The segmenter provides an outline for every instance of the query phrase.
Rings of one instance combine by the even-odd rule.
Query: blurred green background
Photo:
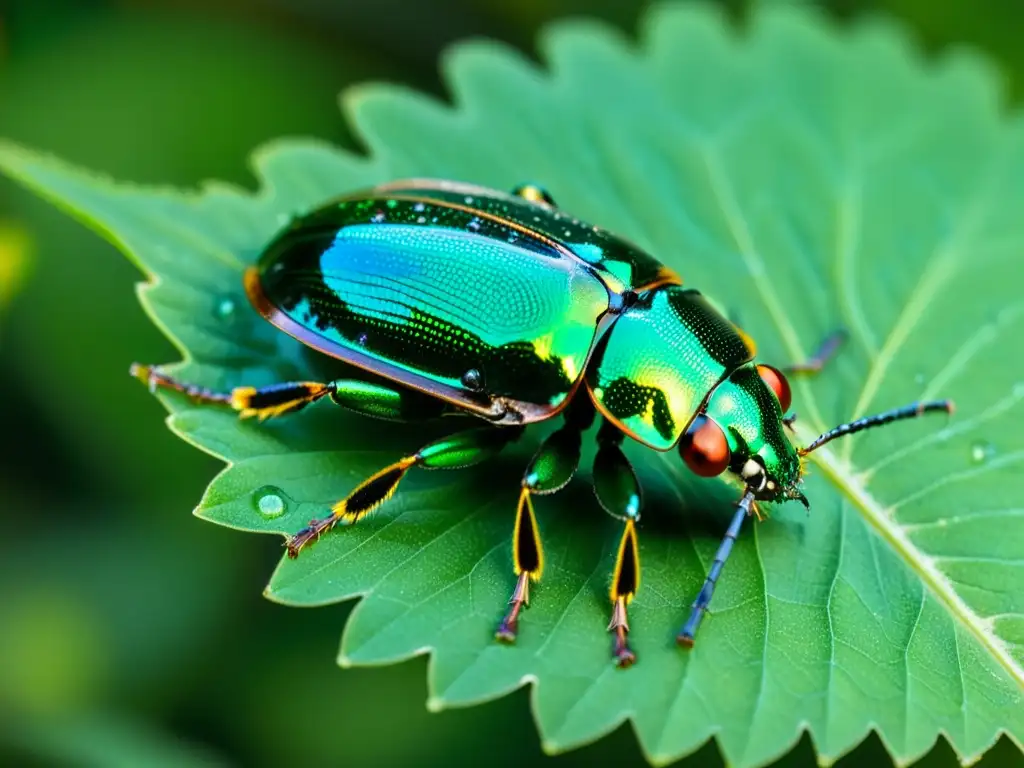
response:
[[[493,766],[643,764],[628,727],[592,747],[551,759],[541,755],[525,691],[479,708],[428,714],[424,658],[382,669],[340,670],[334,660],[349,605],[304,611],[272,605],[260,593],[281,551],[277,538],[241,536],[189,516],[219,464],[169,434],[159,405],[126,373],[130,361],[167,362],[178,356],[141,312],[132,289],[140,276],[123,256],[69,219],[0,179],[0,306],[0,398],[4,438],[0,442],[0,765],[115,766],[211,765],[418,766],[485,763]],[[532,54],[536,29],[548,20],[586,13],[631,31],[645,4],[611,0],[8,0],[0,5],[0,134],[126,180],[189,186],[212,176],[252,187],[246,156],[255,145],[279,135],[311,135],[353,147],[337,106],[337,93],[351,82],[386,79],[442,95],[436,59],[447,43],[475,35],[502,39]],[[1024,88],[1024,4],[1002,0],[849,0],[821,3],[840,20],[881,9],[903,19],[932,52],[965,42],[986,51],[1001,68],[1015,99]],[[873,737],[841,765],[887,764],[881,744]],[[1004,739],[983,765],[1024,765],[1017,751]],[[954,766],[955,758],[943,742],[924,761],[930,766]],[[686,762],[693,767],[722,764],[713,744]],[[805,738],[787,765],[813,765],[811,745]],[[746,5],[736,0],[728,11],[741,20]],[[21,290],[7,298],[19,273]]]

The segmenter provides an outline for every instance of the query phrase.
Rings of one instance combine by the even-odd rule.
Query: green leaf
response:
[[[647,15],[638,47],[599,25],[581,22],[555,26],[541,40],[546,70],[495,44],[460,45],[443,62],[455,108],[396,87],[368,86],[349,93],[344,104],[370,155],[361,159],[306,140],[280,142],[257,153],[258,195],[215,184],[194,195],[111,184],[14,145],[0,146],[0,166],[114,241],[153,278],[141,293],[147,311],[187,357],[174,371],[196,383],[219,388],[330,374],[330,367],[263,323],[246,305],[239,274],[283,221],[337,193],[406,175],[448,177],[507,189],[525,179],[542,180],[564,209],[636,240],[726,307],[759,341],[761,358],[781,365],[807,357],[826,333],[845,325],[852,339],[826,373],[794,383],[801,440],[841,421],[924,397],[953,397],[959,409],[948,425],[935,417],[865,434],[816,452],[806,489],[813,511],[788,504],[740,538],[694,650],[683,653],[672,641],[706,573],[734,501],[718,482],[692,480],[674,453],[659,456],[632,446],[648,499],[640,536],[644,582],[629,616],[639,664],[625,672],[610,666],[607,589],[620,524],[599,512],[584,477],[536,506],[549,560],[514,648],[490,642],[513,583],[509,547],[519,476],[534,441],[477,472],[412,473],[394,500],[372,518],[326,537],[295,561],[282,560],[266,592],[272,600],[314,606],[364,595],[345,629],[341,664],[376,665],[430,652],[431,708],[473,704],[533,682],[533,708],[547,750],[586,744],[629,719],[649,760],[666,764],[715,736],[729,764],[759,766],[784,753],[808,729],[823,761],[836,760],[876,729],[899,764],[918,758],[943,734],[964,761],[975,760],[1005,731],[1019,746],[1024,736],[1024,514],[1021,509],[1024,366],[1014,341],[1024,333],[1024,305],[1014,263],[1024,243],[1024,122],[1001,114],[996,79],[981,59],[964,53],[927,63],[898,29],[880,21],[838,32],[806,10],[778,7],[759,11],[741,35],[702,6],[664,7]],[[161,393],[178,435],[231,464],[209,487],[196,514],[239,530],[292,533],[374,471],[427,440],[424,430],[367,424],[325,405],[262,426]],[[284,514],[267,519],[255,502],[270,492],[282,497]]]

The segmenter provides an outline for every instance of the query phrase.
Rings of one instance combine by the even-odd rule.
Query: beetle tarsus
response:
[[[288,557],[293,559],[298,557],[300,551],[309,544],[318,540],[325,533],[331,530],[340,520],[339,516],[332,515],[325,518],[311,520],[308,526],[287,539],[286,544]]]
[[[509,609],[495,633],[495,640],[510,644],[515,642],[518,630],[518,620],[521,609],[528,606],[529,600],[529,572],[523,571],[519,576],[516,587],[509,601]]]
[[[166,389],[178,392],[190,398],[196,403],[231,404],[231,394],[215,392],[209,389],[184,382],[161,372],[156,367],[137,363],[132,363],[129,370],[130,375],[147,385],[151,393],[155,393],[158,388]]]
[[[629,628],[626,608],[628,603],[636,593],[640,584],[640,566],[638,546],[634,518],[627,518],[617,555],[610,595],[613,605],[612,615],[607,630],[615,633],[615,641],[613,657],[618,668],[627,668],[636,662],[636,655],[629,647],[627,639]]]
[[[608,628],[608,632],[614,632],[615,638],[613,653],[613,661],[618,668],[625,669],[633,665],[636,661],[636,655],[629,646],[627,638],[629,630],[625,596],[621,596],[615,601],[611,618]]]

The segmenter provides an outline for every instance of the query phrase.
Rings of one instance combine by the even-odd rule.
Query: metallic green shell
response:
[[[740,463],[755,454],[761,458],[769,476],[783,487],[793,486],[800,477],[800,460],[793,445],[784,432],[781,407],[778,400],[761,378],[755,364],[747,364],[733,371],[714,391],[708,403],[706,414],[723,428],[734,458]]]
[[[619,317],[599,345],[587,373],[586,381],[598,409],[629,435],[657,450],[667,450],[676,444],[707,397],[724,376],[753,358],[753,350],[737,329],[717,312],[698,291],[677,286],[667,286],[645,293]]]
[[[583,261],[593,266],[615,296],[630,291],[639,291],[649,286],[682,282],[678,276],[653,257],[625,239],[600,228],[574,218],[555,207],[531,202],[522,198],[471,185],[448,181],[423,179],[398,181],[376,188],[396,196],[406,196],[460,206],[503,219],[562,245]]]
[[[296,220],[267,247],[246,287],[255,306],[274,324],[315,349],[442,398],[503,423],[525,423],[547,418],[563,406],[583,373],[612,296],[592,268],[548,238],[514,222],[483,214],[484,199],[462,207],[429,200],[382,194],[367,198],[343,199]]]

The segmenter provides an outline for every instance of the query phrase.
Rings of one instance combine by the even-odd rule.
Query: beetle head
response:
[[[789,406],[789,386],[781,372],[767,366],[746,365],[734,371],[715,390],[702,413],[695,418],[680,443],[680,451],[689,468],[700,476],[719,475],[726,471],[761,501],[779,501],[794,499],[807,503],[799,488],[803,470],[800,456],[787,435],[783,419],[783,405]]]

